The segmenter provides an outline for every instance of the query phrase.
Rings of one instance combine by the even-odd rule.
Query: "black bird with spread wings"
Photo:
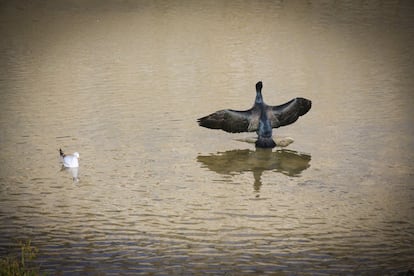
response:
[[[271,106],[264,103],[261,91],[263,86],[261,80],[256,85],[256,98],[253,107],[248,110],[242,111],[233,110],[229,109],[221,110],[201,118],[197,120],[200,126],[212,129],[221,129],[227,132],[233,133],[246,132],[251,132],[256,131],[258,135],[258,138],[256,142],[256,147],[263,148],[272,148],[276,146],[276,144],[272,138],[272,128],[276,128],[294,123],[299,117],[305,114],[310,110],[312,102],[310,100],[303,98],[295,98],[284,104],[276,106]]]

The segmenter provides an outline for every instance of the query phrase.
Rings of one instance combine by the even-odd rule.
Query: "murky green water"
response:
[[[414,130],[413,126],[414,6],[411,2],[307,1],[123,1],[50,1],[35,3],[27,1],[3,1],[0,5],[0,242],[0,255],[5,256],[18,239],[30,239],[40,250],[38,262],[42,270],[52,274],[146,274],[251,274],[255,273],[320,274],[394,274],[414,267]],[[237,141],[253,134],[230,134],[198,127],[196,119],[222,108],[247,109],[253,104],[255,93],[254,84],[261,79],[264,83],[263,96],[267,104],[281,104],[299,95],[313,101],[312,110],[293,125],[276,130],[276,135],[293,137],[295,142],[286,149],[255,150],[254,145]],[[70,172],[60,170],[58,151],[60,147],[69,152],[80,151],[79,182],[74,183]]]

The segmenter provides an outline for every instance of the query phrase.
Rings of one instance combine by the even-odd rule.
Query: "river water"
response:
[[[30,240],[39,250],[37,262],[42,271],[52,274],[256,274],[373,274],[392,275],[414,267],[414,77],[414,6],[411,1],[91,1],[1,1],[0,9],[0,255],[7,256],[19,240]],[[285,149],[255,150],[254,145],[238,140],[255,137],[252,133],[231,134],[199,127],[196,119],[223,108],[248,109],[254,102],[255,82],[262,80],[264,101],[275,106],[298,96],[312,99],[312,109],[294,124],[275,131],[276,135],[291,137],[296,141]],[[80,152],[79,181],[72,181],[72,171],[61,170],[57,153],[60,147],[66,152]]]

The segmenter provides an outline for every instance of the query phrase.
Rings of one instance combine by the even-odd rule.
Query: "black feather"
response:
[[[262,82],[258,82],[256,85],[256,99],[252,109],[241,111],[229,109],[220,110],[204,117],[198,119],[197,121],[200,126],[212,129],[219,129],[232,133],[257,131],[259,137],[256,143],[256,147],[272,148],[276,146],[276,143],[271,139],[272,128],[276,128],[294,123],[299,117],[305,115],[310,109],[313,103],[309,100],[304,98],[296,98],[284,104],[276,106],[269,106],[264,103],[261,92],[262,86]]]
[[[276,143],[274,141],[271,137],[261,137],[259,136],[255,143],[255,146],[259,148],[272,148],[276,147]]]

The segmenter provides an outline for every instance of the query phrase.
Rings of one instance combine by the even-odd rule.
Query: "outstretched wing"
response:
[[[221,129],[227,132],[235,133],[242,132],[249,132],[254,131],[258,128],[259,116],[253,114],[252,109],[241,111],[227,109],[225,110],[221,110],[201,118],[197,120],[200,126],[212,129]]]
[[[305,114],[310,110],[312,103],[310,100],[303,98],[296,98],[284,104],[276,106],[269,106],[267,111],[268,117],[271,121],[272,124],[272,128],[276,128],[294,123],[299,117]]]

